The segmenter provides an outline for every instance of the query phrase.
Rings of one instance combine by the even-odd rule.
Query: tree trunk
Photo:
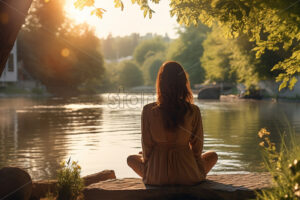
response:
[[[32,2],[32,0],[0,0],[0,77],[5,67],[6,62],[9,56],[11,49],[12,49],[18,33],[21,27],[25,20],[27,13]]]

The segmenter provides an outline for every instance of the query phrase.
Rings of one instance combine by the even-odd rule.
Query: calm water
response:
[[[67,159],[71,156],[72,160],[77,160],[82,167],[83,176],[106,169],[114,169],[118,177],[137,177],[126,164],[127,155],[139,152],[141,148],[140,139],[140,114],[143,105],[155,100],[154,95],[134,94],[105,94],[103,95],[63,99],[59,98],[38,99],[14,98],[0,99],[0,167],[7,166],[16,166],[24,168],[36,179],[53,179],[60,162]],[[257,133],[260,128],[265,127],[272,131],[272,141],[279,141],[279,133],[287,129],[287,121],[298,134],[296,136],[299,140],[300,132],[300,103],[247,102],[240,102],[236,103],[213,101],[199,101],[195,99],[195,103],[200,107],[202,113],[205,137],[205,150],[215,150],[219,155],[219,162],[211,173],[245,173],[253,171],[261,171],[261,155],[259,150]]]

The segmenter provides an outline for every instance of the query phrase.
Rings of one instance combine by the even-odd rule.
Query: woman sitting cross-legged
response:
[[[127,160],[128,165],[139,175],[143,178],[144,183],[150,185],[191,185],[196,184],[205,179],[207,174],[217,162],[218,157],[215,152],[210,152],[202,153],[204,140],[202,122],[200,111],[198,107],[193,104],[193,98],[187,74],[179,63],[175,62],[165,62],[160,68],[157,77],[156,85],[157,95],[157,101],[144,106],[142,113],[141,130],[142,134],[142,154],[134,155],[130,155]]]

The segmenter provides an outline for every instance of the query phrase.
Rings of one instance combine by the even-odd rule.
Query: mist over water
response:
[[[127,177],[138,177],[127,165],[126,161],[127,155],[141,152],[140,131],[140,122],[142,105],[155,101],[155,96],[151,94],[138,93],[134,94],[107,94],[92,96],[85,96],[65,99],[59,98],[32,99],[26,98],[6,98],[0,99],[0,167],[9,166],[17,166],[25,169],[32,175],[33,179],[50,179],[54,178],[60,162],[70,157],[82,166],[82,175],[86,175],[106,169],[114,169],[118,178]],[[263,170],[261,166],[262,161],[257,133],[260,129],[264,127],[271,131],[271,141],[280,142],[280,134],[289,129],[295,130],[297,140],[300,135],[300,103],[276,103],[265,101],[228,102],[210,101],[200,101],[195,98],[195,103],[199,106],[202,114],[205,138],[204,150],[215,150],[219,155],[219,161],[211,173],[245,173]]]

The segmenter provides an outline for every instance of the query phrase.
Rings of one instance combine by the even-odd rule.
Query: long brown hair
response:
[[[179,63],[172,61],[167,62],[163,63],[158,72],[156,81],[157,105],[161,110],[163,119],[164,127],[169,130],[175,130],[178,126],[184,122],[184,115],[191,109],[191,105],[193,102],[193,96],[191,91],[190,84],[187,73],[185,72],[183,68]]]

